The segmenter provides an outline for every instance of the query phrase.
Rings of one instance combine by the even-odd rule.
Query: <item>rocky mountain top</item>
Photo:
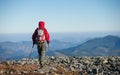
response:
[[[104,56],[89,57],[85,56],[81,57],[56,57],[50,56],[52,57],[46,57],[46,64],[41,68],[39,67],[39,63],[37,59],[31,59],[28,61],[27,61],[28,59],[24,58],[20,60],[16,61],[17,60],[5,61],[0,61],[0,75],[120,75],[120,57],[114,56],[116,57],[112,56],[106,56],[102,57]]]

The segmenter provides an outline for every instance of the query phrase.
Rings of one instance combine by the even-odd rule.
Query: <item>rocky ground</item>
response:
[[[18,61],[13,60],[9,61],[0,61],[0,75],[120,75],[120,57],[112,57],[114,56],[108,57],[107,56],[105,57],[98,56],[94,57],[86,57],[88,56],[80,57],[55,57],[51,56],[53,57],[46,57],[46,63],[44,67],[42,68],[38,68],[40,67],[37,59],[30,59],[30,61],[26,63],[26,59],[25,58]]]

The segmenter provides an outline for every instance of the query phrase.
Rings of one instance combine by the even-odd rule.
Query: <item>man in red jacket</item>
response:
[[[46,41],[49,46],[50,38],[49,34],[46,28],[45,27],[45,22],[44,21],[40,21],[38,26],[34,32],[32,36],[33,45],[36,44],[37,46],[38,51],[39,55],[39,63],[42,68],[45,62],[44,61],[46,49]]]

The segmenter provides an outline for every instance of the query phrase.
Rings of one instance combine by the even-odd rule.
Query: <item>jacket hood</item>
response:
[[[40,21],[39,23],[39,27],[40,29],[44,29],[45,27],[45,22],[44,21]]]

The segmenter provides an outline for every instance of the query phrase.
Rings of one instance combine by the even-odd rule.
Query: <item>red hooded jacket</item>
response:
[[[45,27],[45,22],[41,21],[39,23],[39,27],[37,28],[36,29],[34,32],[32,36],[32,41],[35,42],[38,34],[37,30],[39,29],[43,29],[44,30],[45,38],[48,44],[50,41],[50,37],[48,32],[46,28]]]

